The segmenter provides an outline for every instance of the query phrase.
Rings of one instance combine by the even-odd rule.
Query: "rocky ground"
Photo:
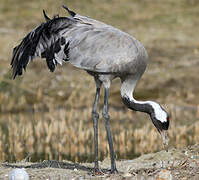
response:
[[[102,162],[100,162],[100,166],[105,174],[98,176],[93,176],[92,171],[93,164],[89,163],[84,163],[78,164],[66,161],[61,162],[53,161],[45,161],[41,163],[20,162],[14,164],[6,163],[2,163],[0,167],[0,179],[8,179],[8,175],[11,170],[18,167],[24,167],[28,173],[31,179],[59,180],[66,179],[116,179],[120,180],[127,179],[131,179],[142,180],[146,179],[165,180],[177,179],[184,180],[188,179],[191,180],[199,180],[199,145],[196,145],[181,149],[169,149],[168,152],[164,151],[143,155],[133,160],[117,160],[117,166],[119,174],[114,175],[110,175],[108,172],[110,165],[109,159],[106,159]]]

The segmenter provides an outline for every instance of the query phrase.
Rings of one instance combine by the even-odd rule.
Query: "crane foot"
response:
[[[110,174],[118,174],[119,173],[117,169],[115,168],[110,170]]]
[[[104,175],[104,173],[98,168],[94,168],[93,173],[92,171],[93,175],[99,176],[100,175]]]

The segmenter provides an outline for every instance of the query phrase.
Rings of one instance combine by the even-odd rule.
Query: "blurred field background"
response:
[[[136,89],[135,96],[137,100],[154,100],[162,104],[169,112],[171,116],[171,123],[169,131],[170,139],[170,147],[183,147],[199,142],[199,67],[199,10],[199,0],[193,0],[86,0],[45,0],[34,0],[30,1],[20,0],[0,0],[0,7],[0,161],[17,161],[22,160],[37,161],[48,159],[82,161],[93,161],[94,157],[93,134],[93,128],[91,116],[91,108],[94,100],[95,86],[93,79],[85,72],[73,67],[69,63],[57,67],[55,73],[50,73],[44,61],[39,59],[30,64],[24,76],[12,81],[11,76],[10,63],[13,47],[18,44],[25,35],[44,20],[42,13],[43,8],[51,17],[57,13],[64,17],[68,14],[60,7],[63,3],[79,14],[91,17],[112,25],[134,36],[144,44],[149,54],[149,64],[147,69]],[[110,105],[111,126],[117,159],[129,159],[144,153],[153,152],[162,149],[162,140],[147,115],[129,110],[123,105],[120,95],[120,80],[114,80],[112,85],[109,99]],[[109,155],[103,119],[100,117],[99,148],[101,160]],[[103,100],[101,95],[100,104],[100,116]]]

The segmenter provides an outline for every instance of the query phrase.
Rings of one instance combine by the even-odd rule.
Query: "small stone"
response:
[[[186,179],[188,178],[184,177],[180,180],[188,180]]]
[[[188,150],[187,152],[186,150],[184,154],[187,156],[188,156]]]
[[[25,169],[21,168],[23,169],[17,168],[13,170],[9,173],[9,180],[29,180],[29,176],[27,172],[26,173]]]
[[[191,162],[189,165],[189,167],[193,167],[191,168],[197,167],[196,163],[195,162]]]
[[[191,158],[194,159],[199,159],[199,156],[196,156],[192,155]]]
[[[128,173],[126,173],[122,176],[127,177],[132,177],[132,174],[127,172]]]
[[[159,172],[158,173],[156,176],[156,180],[172,180],[172,176],[171,172],[165,169],[163,169]]]

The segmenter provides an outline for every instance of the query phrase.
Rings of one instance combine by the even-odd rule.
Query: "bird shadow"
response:
[[[74,169],[79,170],[86,171],[90,174],[93,174],[94,170],[94,168],[78,164],[78,163],[61,162],[54,160],[46,160],[40,163],[36,163],[29,165],[17,165],[9,163],[5,162],[7,163],[2,163],[3,168],[4,167],[11,168],[26,168],[24,169],[33,168],[37,169],[46,168],[54,168],[65,169],[76,170]],[[100,170],[104,173],[108,173],[111,171],[108,169],[102,169]]]

